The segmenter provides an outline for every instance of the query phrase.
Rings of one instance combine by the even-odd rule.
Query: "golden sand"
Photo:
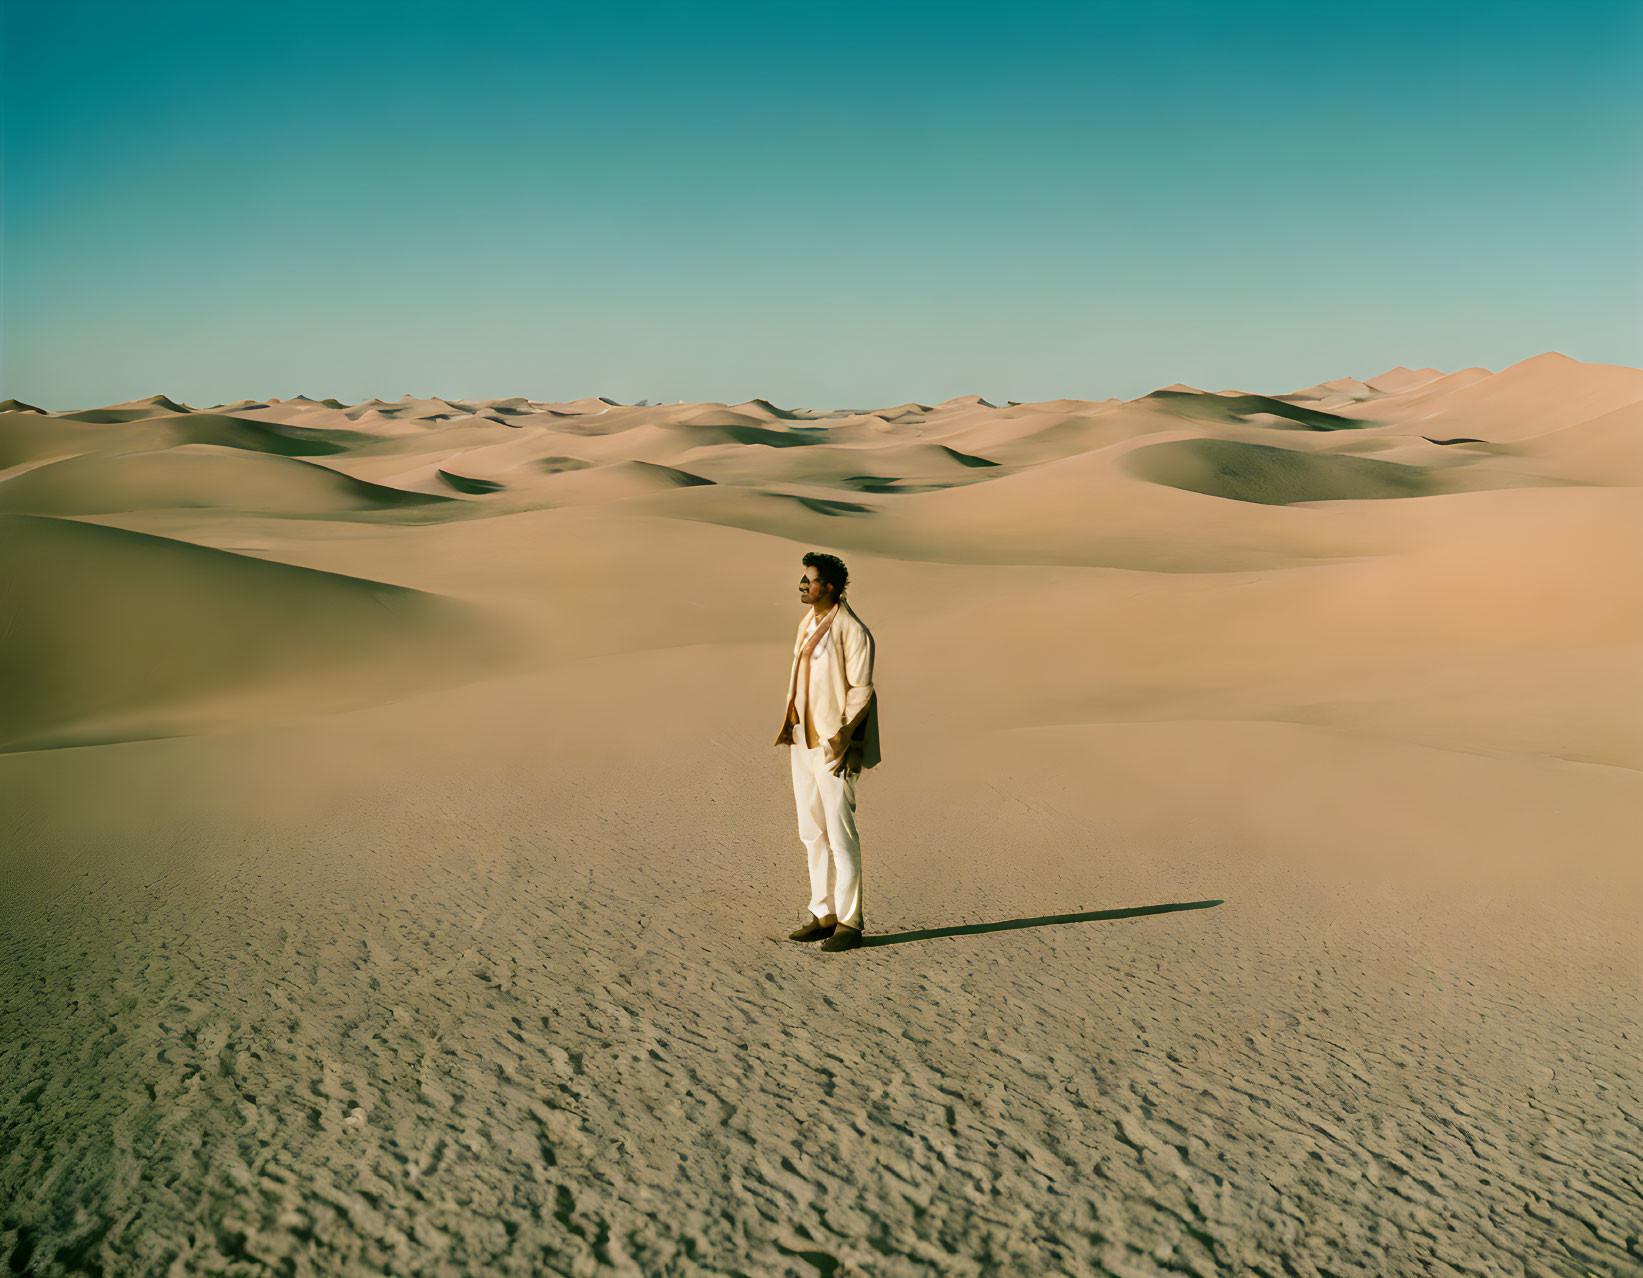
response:
[[[0,1257],[15,1272],[310,1274],[1643,1274],[1639,861],[1643,814],[1643,372],[1545,354],[1499,372],[1396,369],[1279,395],[1173,386],[1132,402],[939,403],[825,412],[746,404],[284,399],[195,408],[160,397],[80,412],[0,411]],[[790,656],[800,555],[816,547],[847,559],[853,606],[875,633],[884,763],[859,784],[868,945],[836,956],[785,941],[808,891],[785,760],[771,745]]]

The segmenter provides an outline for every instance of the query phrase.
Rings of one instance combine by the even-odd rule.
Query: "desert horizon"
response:
[[[236,400],[199,409],[161,395],[75,411],[0,404],[0,930],[5,938],[0,1247],[12,1272],[839,1274],[1641,1273],[1638,1067],[1643,737],[1643,370],[1545,353],[1498,370],[1401,367],[1285,391],[1166,386],[1138,399],[991,404],[977,396],[872,409],[441,398]],[[805,874],[784,753],[771,747],[800,610],[791,583],[810,549],[848,562],[848,601],[874,634],[884,760],[858,782],[866,927],[859,950],[826,954],[784,938],[805,916]]]

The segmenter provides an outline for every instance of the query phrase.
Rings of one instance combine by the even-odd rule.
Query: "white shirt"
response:
[[[828,631],[819,639],[811,653],[807,685],[797,690],[800,719],[794,733],[795,739],[807,744],[809,733],[814,731],[813,724],[807,733],[805,725],[809,722],[809,705],[816,695],[816,691],[827,677],[827,663],[831,661],[834,639],[834,628],[829,626]],[[806,642],[818,625],[818,619],[813,612],[804,634]],[[826,745],[818,737],[818,746]]]

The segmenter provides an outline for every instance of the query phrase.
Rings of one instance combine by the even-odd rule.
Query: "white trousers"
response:
[[[802,744],[802,726],[794,730],[801,743],[790,745],[791,766],[800,837],[807,851],[811,892],[809,911],[819,919],[834,914],[840,924],[859,929],[863,922],[860,842],[855,820],[855,776],[835,776],[826,764],[827,749],[824,743],[812,749]]]

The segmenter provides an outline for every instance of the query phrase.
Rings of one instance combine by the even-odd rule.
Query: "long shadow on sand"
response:
[[[1110,920],[1188,910],[1211,908],[1223,904],[1221,899],[1190,902],[1168,903],[1150,906],[1031,917],[993,922],[916,930],[890,934],[863,936],[861,947],[890,945],[955,936],[971,935],[1042,926],[1104,920]]]

